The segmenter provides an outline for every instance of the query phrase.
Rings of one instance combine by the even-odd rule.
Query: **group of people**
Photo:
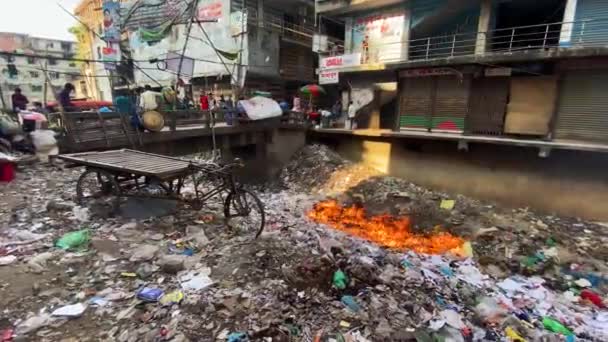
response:
[[[322,123],[323,119],[325,119],[328,121],[340,119],[344,114],[342,101],[338,99],[330,109],[323,109],[318,111],[313,108],[307,111],[306,111],[309,119],[313,124],[317,125]],[[356,118],[358,110],[356,104],[352,101],[350,101],[346,111],[345,124],[344,128],[351,130],[356,128]]]
[[[74,109],[72,104],[71,95],[75,89],[74,85],[70,83],[66,83],[63,88],[57,96],[59,102],[65,111],[70,111]],[[12,107],[13,112],[17,113],[20,111],[24,111],[28,109],[29,100],[22,92],[21,88],[17,87],[11,97]],[[46,114],[48,111],[46,104],[44,105],[39,101],[33,101],[30,109],[33,111]]]

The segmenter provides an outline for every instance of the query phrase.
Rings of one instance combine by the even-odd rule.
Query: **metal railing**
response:
[[[539,50],[596,47],[608,46],[608,18],[604,19],[592,19],[569,22],[561,22],[496,29],[486,32],[467,32],[409,40],[409,54],[407,60],[429,60],[473,55],[477,53],[486,55],[531,50]],[[362,63],[387,63],[400,62],[407,59],[397,53],[402,48],[403,41],[380,44],[370,43],[368,49],[362,51]]]
[[[267,13],[264,13],[263,18],[258,17],[257,11],[253,10],[248,10],[248,24],[259,27],[265,27],[271,29],[280,33],[284,38],[288,38],[294,40],[312,47],[313,37],[317,30],[313,24],[298,24],[288,21],[281,17]],[[344,41],[330,37],[328,37],[330,47],[335,46],[339,47],[343,52],[344,48]]]

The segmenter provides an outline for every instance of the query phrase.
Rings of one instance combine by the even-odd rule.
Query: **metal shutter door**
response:
[[[418,78],[404,78],[400,81],[403,82],[400,97],[400,127],[410,129],[421,129],[426,130],[430,127],[431,105],[431,94],[434,86],[433,77],[422,77]]]
[[[448,76],[437,77],[435,106],[431,124],[434,131],[462,132],[464,129],[464,124],[468,109],[468,100],[470,88],[470,78],[459,79],[458,77]]]
[[[566,73],[562,82],[557,113],[557,122],[555,130],[555,137],[558,139],[566,139],[590,141],[608,142],[608,96],[607,92],[608,78],[608,71],[596,71],[574,71]]]

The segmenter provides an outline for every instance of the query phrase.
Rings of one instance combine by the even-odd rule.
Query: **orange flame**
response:
[[[464,240],[446,232],[441,232],[426,236],[412,233],[410,229],[410,220],[408,216],[396,217],[388,215],[380,215],[367,218],[365,209],[357,206],[345,207],[340,206],[336,200],[328,200],[317,203],[308,214],[309,218],[316,222],[329,225],[334,228],[359,237],[372,241],[388,248],[412,250],[419,253],[434,254],[441,254],[463,246]]]

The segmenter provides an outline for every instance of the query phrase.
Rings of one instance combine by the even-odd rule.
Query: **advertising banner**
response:
[[[361,53],[361,64],[396,61],[402,59],[403,43],[403,36],[407,18],[405,10],[396,10],[392,11],[360,17],[356,18],[353,24],[353,46],[354,50]]]
[[[107,42],[120,42],[120,3],[112,1],[104,1],[102,6],[103,16],[104,40]]]

